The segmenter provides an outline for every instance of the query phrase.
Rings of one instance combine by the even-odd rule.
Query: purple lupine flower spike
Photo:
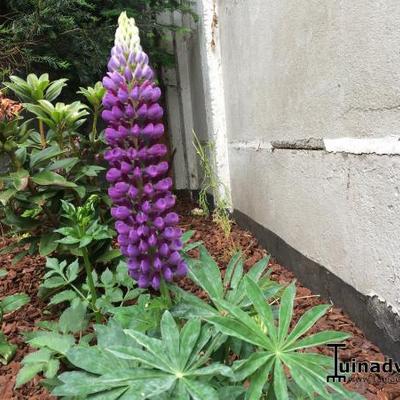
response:
[[[162,279],[170,281],[175,277],[184,277],[187,272],[187,267],[179,252],[182,248],[181,231],[177,226],[180,217],[172,211],[176,198],[171,194],[172,179],[166,176],[169,164],[161,159],[167,154],[167,146],[156,142],[164,134],[164,126],[162,122],[163,108],[157,103],[162,93],[153,80],[153,72],[148,63],[148,58],[141,48],[138,30],[133,19],[122,13],[119,19],[119,26],[116,32],[115,42],[108,65],[109,72],[102,82],[107,91],[103,99],[104,110],[102,116],[108,126],[105,132],[105,138],[110,147],[104,155],[110,167],[105,177],[110,184],[108,193],[113,205],[111,213],[116,221],[115,225],[122,254],[126,257],[130,276],[138,282],[139,287],[151,287],[158,289]]]

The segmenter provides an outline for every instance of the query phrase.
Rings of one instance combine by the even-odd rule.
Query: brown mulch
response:
[[[18,249],[9,254],[0,256],[0,268],[5,268],[8,272],[7,276],[0,279],[0,299],[6,296],[22,292],[27,293],[30,297],[30,303],[15,312],[5,315],[1,329],[6,335],[9,342],[18,346],[16,354],[13,360],[7,365],[0,364],[0,400],[21,400],[30,399],[41,400],[54,399],[39,383],[38,379],[33,380],[17,390],[14,390],[15,378],[21,366],[20,363],[23,358],[29,351],[29,347],[24,342],[22,333],[26,331],[31,331],[35,329],[35,323],[39,321],[49,319],[49,317],[46,313],[46,304],[37,297],[37,292],[44,272],[45,258],[38,256],[27,256],[15,265],[11,264],[12,257],[18,254]],[[8,245],[11,241],[8,240],[0,242],[0,248]]]
[[[0,260],[0,268],[8,269],[8,275],[1,280],[0,291],[0,299],[4,296],[20,292],[25,292],[31,296],[31,303],[16,312],[5,316],[2,327],[10,342],[19,346],[15,358],[6,366],[0,365],[0,400],[23,400],[27,399],[42,400],[54,399],[42,388],[37,380],[29,383],[17,390],[13,389],[16,375],[20,367],[20,361],[29,351],[29,347],[24,344],[21,334],[25,331],[33,330],[35,322],[51,318],[46,312],[46,304],[37,297],[37,292],[44,270],[44,259],[38,256],[32,257],[26,257],[16,265],[12,265],[10,255],[1,255]],[[223,271],[233,253],[233,248],[240,248],[244,254],[246,259],[245,266],[248,268],[267,254],[266,250],[261,248],[251,233],[233,224],[231,238],[226,238],[219,227],[209,218],[193,216],[190,211],[196,206],[185,197],[178,205],[178,211],[182,217],[181,226],[185,229],[195,230],[194,240],[202,240],[207,248],[218,263]],[[349,332],[354,336],[346,342],[347,348],[341,351],[341,359],[348,360],[354,358],[359,361],[383,361],[384,357],[377,347],[368,341],[362,332],[341,309],[333,307],[330,311],[311,331],[315,332],[324,329],[340,330]],[[396,376],[392,376],[372,374],[360,374],[357,376],[353,375],[353,381],[346,383],[346,387],[363,395],[368,399],[389,400],[400,400],[400,383],[389,383],[396,382]],[[295,321],[310,307],[325,302],[297,281],[296,307],[294,311]],[[272,278],[282,284],[287,284],[296,278],[292,273],[271,259]],[[185,279],[181,286],[204,298],[204,293],[193,287],[189,280]],[[327,347],[322,347],[317,350],[326,355],[332,354]],[[0,243],[0,247],[6,245],[5,241]]]

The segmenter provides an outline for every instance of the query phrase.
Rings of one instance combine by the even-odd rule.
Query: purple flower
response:
[[[155,289],[159,289],[161,280],[171,281],[175,277],[184,277],[187,272],[187,267],[179,252],[182,248],[181,231],[177,226],[180,217],[170,209],[175,205],[175,198],[171,193],[172,179],[166,176],[169,169],[168,162],[161,160],[167,153],[167,146],[156,142],[164,134],[164,126],[161,120],[163,116],[163,108],[157,103],[162,93],[153,80],[153,71],[148,64],[148,56],[142,51],[134,21],[122,13],[120,17],[115,42],[108,65],[108,72],[102,83],[107,90],[103,100],[104,109],[102,116],[108,126],[105,132],[105,138],[110,148],[103,154],[110,167],[105,177],[110,184],[108,192],[113,205],[111,212],[116,221],[115,225],[122,254],[126,257],[129,273],[133,279],[137,280],[138,286],[143,288],[151,286]]]

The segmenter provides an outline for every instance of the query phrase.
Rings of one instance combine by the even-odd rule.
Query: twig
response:
[[[320,295],[308,295],[310,296],[305,296],[295,297],[294,301],[295,300],[298,300],[310,298],[320,297]],[[268,304],[273,305],[278,302],[278,298],[275,299],[275,300]]]

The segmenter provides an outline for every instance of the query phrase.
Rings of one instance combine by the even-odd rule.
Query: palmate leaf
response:
[[[272,309],[268,303],[265,300],[261,290],[257,284],[254,281],[247,277],[245,281],[245,285],[246,293],[249,298],[252,302],[254,307],[258,313],[267,329],[268,334],[276,348],[277,336],[277,331],[275,326],[275,322],[273,316]]]
[[[248,359],[235,362],[233,368],[237,382],[250,377],[250,387],[246,395],[246,399],[258,399],[267,386],[269,392],[273,391],[276,398],[284,400],[289,398],[289,379],[284,372],[287,367],[291,372],[291,376],[301,393],[308,396],[319,392],[322,398],[331,399],[332,392],[346,400],[349,393],[342,386],[326,382],[326,378],[332,366],[332,360],[318,354],[302,352],[305,349],[331,343],[336,343],[347,339],[350,335],[344,332],[324,331],[302,338],[317,321],[328,310],[329,306],[316,306],[304,314],[292,331],[288,332],[292,318],[295,293],[295,283],[290,284],[282,293],[277,324],[274,319],[271,306],[266,302],[261,287],[248,277],[244,277],[246,294],[251,301],[258,314],[256,318],[251,317],[248,313],[225,301],[215,300],[226,313],[226,316],[213,316],[205,318],[217,327],[222,333],[233,336],[259,347],[258,351],[252,354]],[[268,373],[273,379],[268,387]]]
[[[184,327],[179,329],[171,314],[166,310],[161,321],[161,338],[151,337],[131,329],[121,330],[115,322],[105,327],[95,326],[100,335],[97,347],[75,346],[68,351],[66,356],[69,362],[84,371],[81,372],[65,373],[58,377],[63,384],[56,387],[52,394],[60,396],[87,396],[87,398],[138,399],[154,398],[165,399],[175,398],[184,399],[218,399],[218,393],[213,380],[214,376],[234,378],[233,372],[228,366],[218,363],[209,363],[209,348],[215,349],[212,343],[205,349],[211,338],[209,326],[202,326],[200,320],[194,319],[186,323]]]
[[[132,399],[144,399],[162,392],[168,390],[174,382],[174,378],[164,373],[143,369],[131,368],[133,369],[123,369],[96,377],[82,372],[68,372],[61,374],[58,378],[64,383],[53,390],[52,394],[58,396],[77,396],[88,395],[105,391],[114,388],[125,387],[128,389]]]
[[[195,283],[201,287],[213,298],[223,298],[223,288],[222,284],[220,271],[218,266],[214,260],[207,251],[204,246],[199,246],[200,254],[200,260],[189,259],[189,276]]]
[[[245,400],[256,400],[260,399],[263,391],[263,389],[266,384],[266,378],[269,374],[273,365],[273,360],[269,359],[266,363],[257,370],[252,377],[248,391],[247,390]]]
[[[214,315],[218,316],[223,309],[218,306],[218,300],[226,301],[243,309],[250,308],[251,302],[246,295],[245,286],[245,277],[249,277],[256,282],[259,282],[262,289],[264,299],[268,299],[276,295],[281,289],[281,285],[275,283],[268,279],[263,279],[262,285],[260,279],[264,274],[269,262],[269,256],[255,263],[245,275],[243,271],[243,256],[239,251],[233,256],[228,265],[223,282],[221,279],[219,268],[204,246],[200,246],[200,255],[199,259],[187,259],[189,268],[189,277],[209,295],[212,304],[207,304],[195,296],[171,284],[170,288],[177,296],[180,299],[172,310],[174,315],[185,318],[196,316],[203,318],[207,318]]]

